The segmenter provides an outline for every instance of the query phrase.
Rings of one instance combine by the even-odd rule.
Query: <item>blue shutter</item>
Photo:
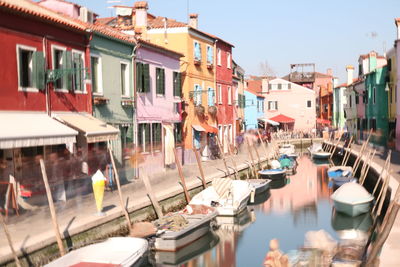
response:
[[[213,64],[213,48],[210,46],[208,46],[207,49],[207,63],[212,64]]]
[[[201,56],[200,43],[196,42],[195,43],[195,48],[194,46],[195,50],[195,60],[199,61],[201,60]]]
[[[214,90],[212,88],[208,88],[208,106],[214,106]]]

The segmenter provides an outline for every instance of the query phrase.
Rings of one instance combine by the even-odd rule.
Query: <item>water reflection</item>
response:
[[[179,262],[180,266],[201,267],[210,267],[219,266],[223,267],[246,266],[261,266],[268,249],[269,241],[274,238],[278,239],[284,253],[303,246],[306,232],[324,229],[333,237],[337,237],[331,218],[332,214],[332,205],[330,201],[331,190],[328,186],[328,178],[326,173],[328,164],[315,165],[307,156],[302,156],[297,159],[299,163],[297,173],[279,184],[274,186],[264,195],[256,196],[256,203],[236,217],[218,217],[217,221],[220,226],[214,233],[219,236],[219,242],[213,248],[209,248],[206,252],[183,264]]]

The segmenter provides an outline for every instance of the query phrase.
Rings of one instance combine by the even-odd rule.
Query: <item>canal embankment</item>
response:
[[[65,247],[70,249],[80,247],[114,235],[128,234],[129,232],[119,201],[118,191],[105,192],[103,206],[106,216],[100,217],[96,216],[95,200],[92,194],[84,194],[68,199],[66,203],[56,203],[57,219]],[[18,216],[12,216],[8,218],[7,224],[12,235],[13,245],[24,265],[41,265],[50,259],[59,256],[54,232],[51,226],[51,220],[48,206],[43,206],[31,211],[25,212]],[[150,183],[164,213],[165,213],[187,205],[177,169],[168,169],[164,172],[150,176]],[[149,198],[142,180],[138,179],[122,185],[122,192],[130,218],[132,222],[155,219],[156,214]],[[190,195],[194,195],[203,189],[198,166],[195,162],[194,164],[183,165],[183,175]],[[235,172],[235,166],[240,176],[245,177],[251,162],[246,146],[243,146],[239,154],[226,159],[230,175]],[[215,178],[228,176],[223,159],[202,162],[206,183],[210,182]],[[0,264],[13,264],[13,258],[3,233],[0,232]],[[267,147],[267,155],[260,145],[257,149],[261,163],[273,156],[272,147]],[[253,151],[254,160],[258,161],[257,157]]]

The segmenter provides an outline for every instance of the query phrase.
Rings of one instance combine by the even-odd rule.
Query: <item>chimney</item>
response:
[[[326,73],[328,74],[326,75],[333,76],[333,72],[331,68],[328,68]]]
[[[268,91],[268,87],[269,83],[268,79],[264,78],[262,78],[262,93],[267,93]]]
[[[369,63],[369,72],[371,72],[375,70],[377,66],[377,53],[375,51],[371,51],[368,55]]]
[[[198,14],[194,13],[193,13],[189,15],[189,26],[191,26],[193,28],[197,29],[198,27]]]
[[[147,13],[148,5],[147,1],[139,1],[134,3],[135,17],[135,25],[136,27],[147,28]]]
[[[395,22],[397,29],[397,40],[400,40],[400,18],[396,18],[395,21]]]
[[[346,66],[347,76],[347,85],[349,85],[353,83],[353,77],[354,67],[352,65],[348,65]]]

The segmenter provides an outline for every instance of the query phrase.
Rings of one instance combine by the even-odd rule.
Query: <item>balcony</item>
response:
[[[134,100],[130,99],[123,99],[122,101],[121,99],[121,104],[123,107],[128,106],[133,106],[134,104]]]
[[[105,105],[109,103],[109,99],[104,97],[99,96],[95,96],[93,99],[93,104],[96,105]]]
[[[199,66],[200,64],[201,66],[201,59],[199,59],[195,58],[194,60],[194,64]]]

